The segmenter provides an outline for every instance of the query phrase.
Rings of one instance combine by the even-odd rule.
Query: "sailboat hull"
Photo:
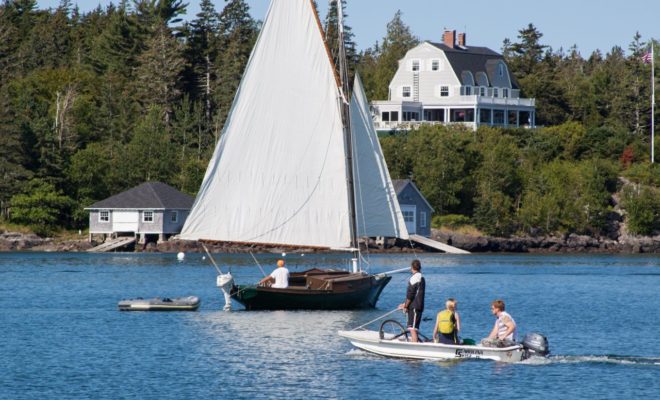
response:
[[[348,309],[371,308],[375,306],[382,291],[392,278],[387,275],[371,275],[360,273],[350,273],[339,271],[327,271],[316,269],[295,274],[290,277],[291,286],[285,289],[279,289],[246,285],[234,286],[231,291],[231,297],[242,305],[248,310],[294,310],[298,309],[317,310],[343,310]]]

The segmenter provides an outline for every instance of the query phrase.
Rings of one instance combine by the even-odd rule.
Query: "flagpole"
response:
[[[655,96],[655,89],[654,66],[654,42],[651,37],[651,80],[652,86],[651,109],[651,163],[654,163],[655,156],[654,153],[654,118]]]

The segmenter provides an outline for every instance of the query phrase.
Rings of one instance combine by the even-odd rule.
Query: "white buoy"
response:
[[[286,256],[286,252],[282,252],[282,257],[285,257]]]
[[[177,255],[177,260],[179,261],[183,261],[185,258],[185,253],[183,252],[179,252]]]
[[[202,256],[202,260],[205,260],[206,258],[206,256]]]

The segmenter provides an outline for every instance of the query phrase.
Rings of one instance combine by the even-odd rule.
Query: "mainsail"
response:
[[[271,4],[247,66],[222,134],[208,167],[201,187],[181,234],[183,239],[334,248],[351,248],[350,202],[355,201],[359,235],[408,237],[369,114],[366,99],[360,85],[353,98],[351,110],[354,161],[355,185],[364,185],[355,189],[356,199],[350,199],[346,146],[341,111],[343,99],[311,0],[273,0]]]

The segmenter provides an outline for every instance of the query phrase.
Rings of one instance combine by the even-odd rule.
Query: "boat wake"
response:
[[[515,364],[532,365],[572,364],[579,364],[583,363],[594,364],[636,365],[647,366],[660,366],[660,357],[646,357],[630,356],[608,355],[577,355],[567,356],[556,355],[548,357],[532,357]],[[375,358],[382,358],[382,356],[358,349],[352,349],[345,353],[350,357],[374,359]],[[457,361],[455,360],[447,360],[450,361]]]
[[[521,362],[521,364],[536,365],[561,364],[576,364],[580,363],[601,364],[636,365],[660,366],[660,357],[646,357],[630,356],[608,355],[582,355],[566,356],[556,355],[546,358],[536,357],[532,357]]]

